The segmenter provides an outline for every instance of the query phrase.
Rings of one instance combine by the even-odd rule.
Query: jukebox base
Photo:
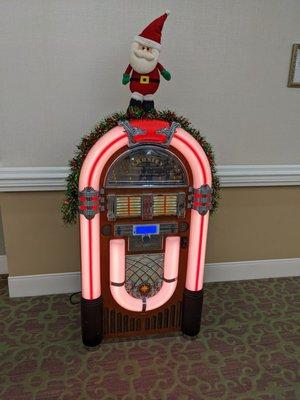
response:
[[[197,336],[200,330],[201,322],[202,311],[203,301],[203,290],[197,291],[191,291],[187,289],[184,289],[183,302],[182,324],[181,326],[183,334],[189,336],[193,337]]]
[[[101,343],[103,336],[103,300],[101,296],[99,298],[91,300],[87,300],[81,297],[81,318],[82,334],[82,338],[83,344],[87,347],[93,347],[97,346]]]
[[[154,335],[157,337],[179,333],[181,331],[184,336],[193,338],[197,336],[200,330],[203,299],[203,290],[197,291],[196,292],[185,289],[184,291],[183,302],[179,301],[157,312],[144,313],[138,314],[124,314],[117,310],[103,307],[103,301],[102,297],[92,300],[81,299],[82,331],[82,340],[84,345],[88,348],[94,348],[100,345],[103,339],[108,339],[113,341],[134,338],[148,337]]]

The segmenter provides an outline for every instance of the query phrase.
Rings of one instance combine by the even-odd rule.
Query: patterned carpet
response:
[[[68,295],[57,295],[17,299],[8,299],[7,282],[3,277],[0,282],[0,400],[57,400],[93,399],[102,400],[204,400],[208,399],[245,400],[300,400],[299,376],[300,366],[299,308],[300,298],[300,278],[291,278],[209,284],[205,285],[205,299],[201,335],[193,341],[177,337],[104,344],[96,352],[88,352],[81,346],[79,305],[70,305]]]

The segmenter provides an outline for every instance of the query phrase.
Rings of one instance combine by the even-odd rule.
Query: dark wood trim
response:
[[[179,271],[177,287],[172,298],[161,307],[155,310],[138,313],[125,310],[116,303],[112,296],[110,291],[109,268],[109,242],[113,237],[113,229],[111,229],[111,235],[107,236],[101,235],[101,284],[104,309],[104,338],[110,338],[136,336],[142,336],[152,334],[163,334],[181,330],[182,304],[185,282],[187,265],[188,247],[186,246],[180,249]],[[182,188],[131,188],[109,188],[105,189],[105,194],[114,193],[124,194],[147,193],[165,193],[186,192],[188,195],[188,187]],[[153,217],[153,222],[162,221],[174,221],[190,223],[190,210],[187,208],[185,218],[178,218],[174,216]],[[128,148],[124,147],[114,154],[114,155],[106,164],[100,179],[100,187],[104,187],[104,181],[109,167],[116,158]],[[188,174],[189,185],[192,185],[192,174],[188,163],[176,149],[170,147],[168,150],[175,154],[183,163]],[[114,221],[108,221],[106,212],[100,212],[100,223],[101,227],[106,224],[114,225]],[[138,218],[123,218],[117,220],[117,223],[141,223],[142,220]],[[175,234],[188,239],[189,231]],[[151,251],[151,253],[161,253],[162,251]],[[148,253],[146,251],[138,253]]]

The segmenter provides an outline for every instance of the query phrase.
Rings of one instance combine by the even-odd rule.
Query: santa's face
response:
[[[131,46],[130,57],[130,64],[133,70],[141,74],[151,73],[149,72],[153,71],[157,64],[159,55],[159,50],[149,47],[143,45],[136,42],[133,42]]]

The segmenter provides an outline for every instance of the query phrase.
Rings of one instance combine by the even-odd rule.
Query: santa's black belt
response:
[[[157,83],[161,82],[160,81],[159,79],[150,78],[147,76],[142,76],[139,78],[130,78],[130,81],[136,81],[142,84]]]

